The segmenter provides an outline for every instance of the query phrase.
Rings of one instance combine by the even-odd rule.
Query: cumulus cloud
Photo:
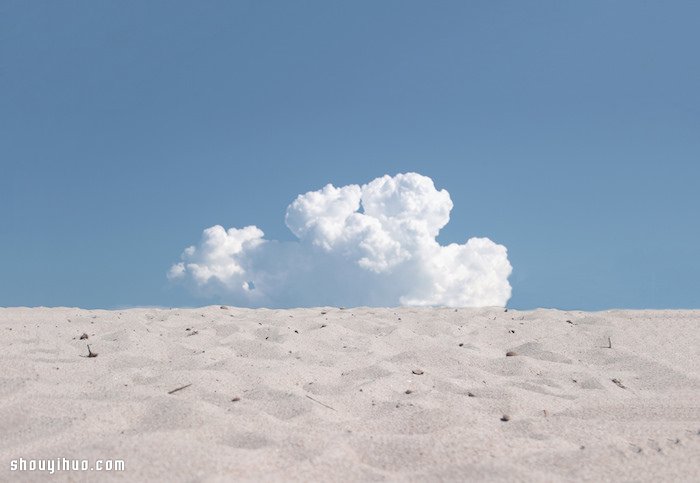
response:
[[[356,306],[435,305],[468,307],[479,306],[504,306],[512,294],[508,278],[512,270],[505,247],[485,238],[470,238],[463,244],[440,245],[435,238],[448,222],[453,205],[447,190],[437,190],[430,178],[414,173],[379,177],[366,184],[337,187],[329,184],[319,190],[299,195],[286,209],[285,223],[299,241],[285,242],[265,239],[262,231],[255,226],[227,229],[218,225],[205,229],[199,244],[185,249],[180,260],[169,269],[168,279],[188,282],[198,293],[237,305],[279,307],[336,305]]]

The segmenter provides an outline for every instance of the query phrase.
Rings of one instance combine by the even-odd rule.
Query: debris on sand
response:
[[[623,389],[626,389],[626,387],[622,382],[622,381],[616,378],[613,378],[612,381],[614,383],[619,387]]]
[[[308,395],[305,395],[307,398],[325,407],[334,411],[336,411],[336,409],[314,398]]]
[[[88,355],[86,356],[81,356],[84,357],[89,358],[93,358],[98,356],[98,353],[93,352],[91,349],[89,343],[87,346],[88,351]]]
[[[168,392],[168,394],[174,394],[174,393],[184,389],[191,386],[193,384],[191,383],[174,389]]]

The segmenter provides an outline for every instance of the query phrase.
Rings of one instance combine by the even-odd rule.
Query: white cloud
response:
[[[504,306],[512,294],[508,279],[512,270],[505,247],[485,238],[471,238],[466,243],[441,246],[436,240],[438,233],[448,222],[453,205],[447,190],[437,190],[430,178],[413,173],[378,178],[363,186],[351,185],[337,188],[330,184],[319,190],[300,195],[288,206],[285,219],[287,226],[297,238],[298,242],[281,242],[265,239],[262,231],[255,226],[225,229],[218,225],[206,229],[198,246],[188,247],[168,272],[168,279],[188,281],[202,295],[214,296],[237,305],[279,307],[336,305],[356,306],[361,305],[387,306],[402,305]]]

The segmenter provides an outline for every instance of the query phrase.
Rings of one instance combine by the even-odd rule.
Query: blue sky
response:
[[[416,2],[403,0],[355,2],[0,1],[0,305],[111,307],[138,305],[200,305],[217,301],[202,299],[166,279],[165,273],[186,246],[197,242],[204,227],[258,225],[269,239],[294,240],[284,223],[284,209],[299,194],[332,184],[365,183],[381,175],[413,171],[432,178],[438,188],[449,190],[455,208],[438,241],[463,243],[470,236],[485,236],[508,247],[513,291],[510,307],[554,307],[572,309],[700,307],[700,224],[698,220],[700,167],[700,2],[549,2]]]

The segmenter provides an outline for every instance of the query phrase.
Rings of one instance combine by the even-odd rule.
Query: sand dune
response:
[[[125,472],[58,472],[50,478],[55,481],[124,480],[217,481],[246,480],[339,481],[355,480],[448,481],[478,480],[495,481],[700,481],[700,311],[611,311],[591,313],[542,310],[527,312],[498,309],[344,309],[248,310],[215,306],[196,309],[83,310],[70,308],[0,309],[0,480],[44,480],[50,476],[36,472],[10,472],[10,462],[19,458],[124,459]],[[88,358],[87,343],[97,356]]]

